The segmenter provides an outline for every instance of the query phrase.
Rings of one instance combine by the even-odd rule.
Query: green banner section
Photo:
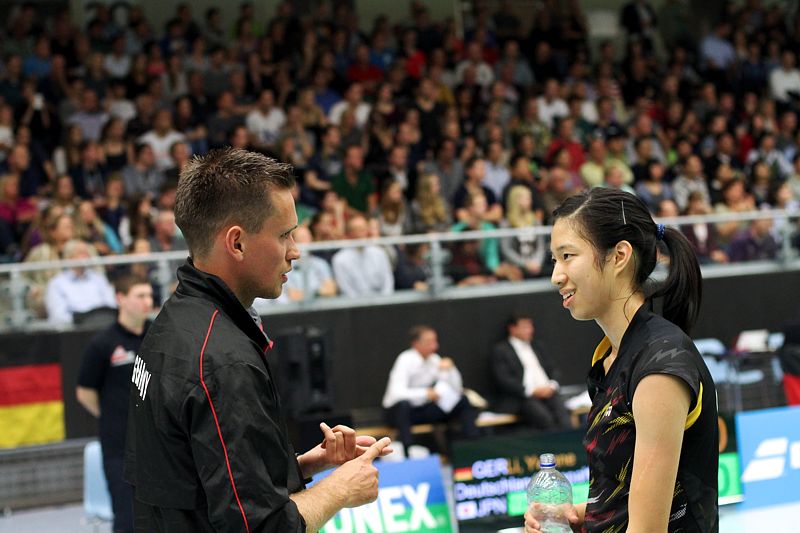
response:
[[[719,459],[718,485],[719,495],[719,499],[721,504],[737,502],[742,500],[743,494],[739,472],[740,472],[740,464],[738,455],[736,452],[720,454]]]
[[[449,509],[446,504],[431,504],[421,508],[405,509],[401,511],[402,507],[393,506],[389,509],[379,507],[378,502],[364,506],[350,509],[344,509],[323,527],[320,533],[353,533],[358,532],[381,533],[404,533],[408,532],[441,533],[452,533],[453,529],[451,525]],[[400,512],[393,513],[393,509]]]

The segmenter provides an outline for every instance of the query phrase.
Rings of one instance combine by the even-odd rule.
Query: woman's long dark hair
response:
[[[569,218],[576,231],[595,248],[598,265],[601,270],[608,253],[622,240],[628,241],[634,250],[635,272],[633,281],[635,290],[644,290],[645,284],[656,266],[659,241],[658,228],[645,205],[638,197],[623,191],[605,188],[595,188],[571,197],[564,201],[553,213],[555,220]],[[664,283],[648,297],[653,298],[663,297],[663,316],[678,326],[688,335],[697,318],[702,298],[702,281],[699,264],[691,245],[680,231],[668,227],[663,230],[662,240],[669,259],[669,273]]]

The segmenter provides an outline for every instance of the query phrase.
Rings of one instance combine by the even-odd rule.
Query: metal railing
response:
[[[303,300],[276,305],[265,305],[257,309],[264,314],[280,313],[368,305],[377,305],[429,299],[462,298],[554,290],[547,278],[531,279],[512,282],[499,282],[484,286],[459,287],[453,284],[446,274],[446,268],[449,258],[448,245],[455,242],[512,237],[529,238],[541,235],[549,237],[551,226],[537,226],[527,228],[435,233],[364,239],[317,242],[301,246],[300,272],[305,272],[301,287],[308,287],[308,269],[303,269],[304,257],[311,253],[374,245],[387,247],[426,243],[431,247],[427,257],[431,274],[427,291],[398,291],[391,295],[371,296],[367,298],[331,297],[318,297],[305,290]],[[25,297],[30,285],[26,275],[32,272],[79,267],[103,267],[142,264],[152,265],[151,280],[161,288],[162,301],[169,296],[176,280],[174,267],[188,256],[186,251],[110,256],[81,260],[0,264],[0,286],[6,305],[4,321],[0,322],[0,329],[71,329],[71,325],[54,325],[35,317],[26,307]],[[800,213],[773,210],[664,218],[657,221],[675,227],[701,223],[746,222],[761,219],[781,220],[780,251],[776,261],[703,266],[703,277],[721,277],[800,268],[797,249],[793,247],[792,240],[798,232]]]

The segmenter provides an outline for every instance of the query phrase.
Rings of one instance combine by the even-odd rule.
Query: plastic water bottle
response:
[[[533,476],[527,488],[527,498],[529,507],[533,510],[534,517],[540,524],[540,528],[543,533],[571,533],[572,530],[564,511],[572,504],[572,491],[570,482],[564,475],[555,468],[555,456],[549,453],[540,455],[540,471]]]

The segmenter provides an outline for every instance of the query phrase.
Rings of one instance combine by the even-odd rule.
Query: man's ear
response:
[[[242,261],[244,257],[246,234],[240,226],[232,226],[225,232],[224,239],[224,249],[231,257],[237,261]]]

